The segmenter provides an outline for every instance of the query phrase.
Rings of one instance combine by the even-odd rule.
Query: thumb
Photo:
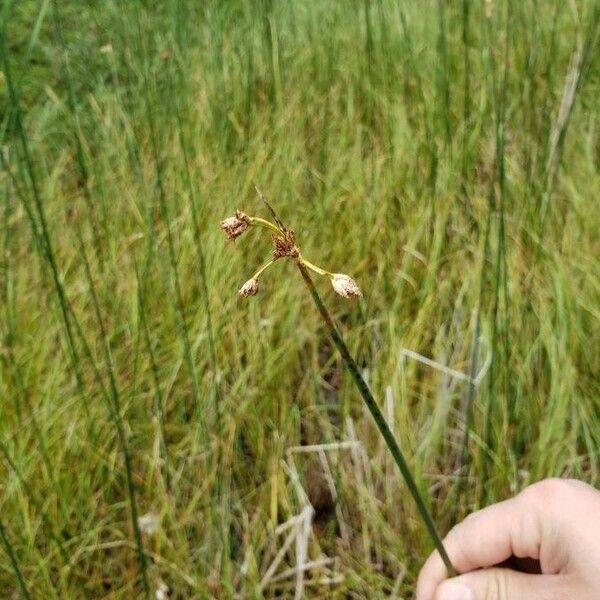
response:
[[[530,600],[550,600],[554,598],[575,598],[576,596],[569,592],[571,587],[565,577],[554,575],[529,575],[502,568],[492,568],[473,572],[447,580],[440,584],[435,595],[435,600],[521,600],[526,598]]]

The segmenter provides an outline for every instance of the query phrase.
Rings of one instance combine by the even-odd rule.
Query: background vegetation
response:
[[[355,275],[366,295],[359,303],[347,303],[324,284],[323,292],[398,436],[442,532],[478,506],[509,496],[529,483],[554,474],[600,483],[600,242],[599,3],[594,0],[459,1],[353,0],[64,2],[49,0],[5,0],[2,7],[0,229],[0,593],[3,598],[145,598],[168,584],[172,598],[283,597],[408,598],[431,543],[292,265],[278,264],[266,274],[259,297],[241,301],[234,292],[269,255],[269,242],[253,231],[231,246],[218,229],[218,221],[239,207],[254,215],[262,210],[252,191],[256,181],[296,233],[305,255],[326,267]],[[412,351],[464,375],[419,362]],[[332,444],[319,451],[299,452],[297,446]]]

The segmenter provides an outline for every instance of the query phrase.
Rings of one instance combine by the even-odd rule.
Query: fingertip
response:
[[[443,582],[436,591],[435,596],[435,600],[476,600],[473,591],[458,579],[450,579]]]
[[[417,582],[415,600],[435,600],[435,590],[439,585],[448,575],[444,564],[437,550],[430,555],[420,571]]]

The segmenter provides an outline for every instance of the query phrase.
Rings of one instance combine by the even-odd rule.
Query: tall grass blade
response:
[[[0,520],[0,538],[11,563],[12,567],[14,571],[21,597],[26,600],[32,600],[32,598],[28,591],[13,548],[9,539],[5,528],[1,518]]]
[[[137,504],[132,462],[120,399],[120,394],[117,386],[109,340],[107,334],[102,317],[89,262],[80,230],[77,227],[77,234],[80,252],[84,265],[93,307],[100,332],[109,378],[111,407],[112,416],[124,459],[131,521],[135,541],[137,557],[145,598],[150,598],[150,588],[146,556],[144,550],[143,541],[138,519],[139,514]]]

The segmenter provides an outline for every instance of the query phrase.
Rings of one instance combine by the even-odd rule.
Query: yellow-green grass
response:
[[[294,464],[315,511],[306,560],[335,557],[335,583],[325,583],[323,566],[305,572],[305,597],[410,597],[419,567],[431,548],[423,526],[293,266],[281,261],[265,272],[257,298],[238,299],[235,292],[270,255],[269,240],[252,230],[231,247],[217,225],[237,208],[260,215],[253,185],[257,183],[294,231],[305,256],[330,270],[349,273],[359,281],[365,297],[353,304],[335,295],[325,279],[317,284],[395,432],[442,533],[474,508],[511,495],[532,481],[555,474],[600,483],[600,345],[599,4],[591,0],[504,2],[313,1],[88,3],[21,0],[3,3],[2,11],[0,273],[0,589],[5,597],[62,598],[142,598],[166,581],[176,598],[292,597],[299,584],[295,574],[259,585],[285,539],[275,528],[303,510],[303,502],[288,469]],[[326,453],[338,498],[333,503],[319,454],[290,452],[290,447],[351,441],[361,443]],[[471,376],[485,372],[476,386],[407,356],[406,349]],[[161,515],[159,531],[136,535],[131,510]],[[299,548],[293,542],[274,575],[296,566]]]

